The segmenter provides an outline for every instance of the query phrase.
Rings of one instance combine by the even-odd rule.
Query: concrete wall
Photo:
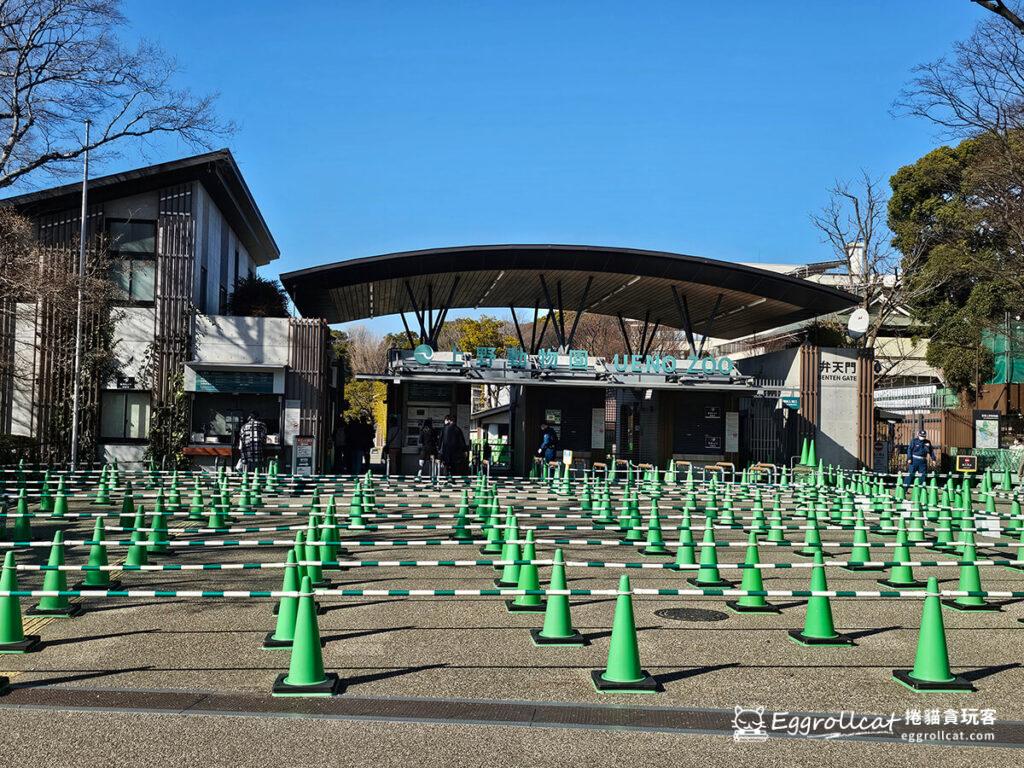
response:
[[[221,310],[219,299],[220,289],[223,284],[229,295],[234,289],[236,279],[248,277],[250,270],[255,274],[256,268],[245,247],[231,228],[218,208],[201,184],[197,184],[194,198],[196,233],[196,256],[193,297],[199,311],[206,314],[218,314]],[[205,302],[200,307],[202,267],[206,268],[206,283]],[[237,275],[236,270],[236,253],[237,257]]]
[[[799,387],[800,380],[799,357],[799,348],[793,348],[733,361],[738,370],[743,374],[782,382],[782,386],[791,387]]]
[[[217,315],[197,315],[195,327],[195,352],[192,359],[199,362],[234,364],[261,364],[287,366],[289,362],[289,318],[236,317]]]
[[[101,460],[106,462],[117,461],[120,467],[130,467],[146,464],[144,457],[146,446],[138,444],[107,444],[100,445],[99,450],[101,454]]]
[[[858,398],[858,377],[856,365],[856,350],[840,348],[822,348],[820,371],[820,422],[818,426],[816,445],[818,457],[828,464],[834,464],[850,469],[857,468],[859,403]]]
[[[19,303],[16,308],[14,351],[11,434],[27,436],[35,434],[35,422],[33,404],[33,399],[36,376],[36,329],[35,314],[36,308],[34,303]]]

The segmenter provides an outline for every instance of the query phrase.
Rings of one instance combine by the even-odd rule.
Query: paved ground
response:
[[[73,620],[52,620],[40,629],[47,645],[39,654],[0,657],[0,670],[12,676],[12,687],[0,702],[14,749],[0,754],[16,763],[78,764],[114,750],[120,761],[144,755],[154,764],[180,751],[187,763],[221,764],[229,746],[254,766],[294,760],[298,743],[305,764],[357,764],[366,760],[481,765],[543,765],[584,758],[591,764],[684,764],[698,754],[772,764],[851,760],[870,766],[898,754],[900,765],[1019,763],[1015,745],[1024,740],[1024,687],[1022,606],[1016,602],[993,614],[944,612],[951,662],[980,689],[974,695],[914,695],[891,679],[892,668],[913,666],[920,610],[918,601],[859,598],[832,601],[837,627],[857,638],[852,649],[804,648],[791,643],[785,632],[803,624],[801,601],[780,599],[785,611],[775,616],[739,616],[727,610],[722,599],[635,598],[635,610],[642,663],[665,688],[655,696],[609,697],[595,693],[588,674],[605,663],[615,598],[583,597],[572,601],[573,622],[591,641],[587,648],[535,648],[527,632],[542,616],[508,613],[498,598],[328,597],[320,621],[325,667],[341,675],[346,689],[334,703],[271,699],[268,692],[276,675],[287,669],[288,653],[261,651],[260,640],[274,625],[271,602],[257,599],[113,598],[87,602],[88,612]],[[884,744],[772,738],[762,744],[733,744],[731,718],[736,705],[774,711],[879,714],[968,708],[996,710],[997,726],[961,729],[995,732],[1000,749],[910,746],[896,735]],[[362,568],[328,574],[334,586],[378,588],[485,588],[493,583],[491,567]],[[128,573],[124,587],[171,589],[278,589],[281,571]],[[476,558],[476,548],[449,546],[401,549],[350,548],[360,559]],[[282,549],[210,548],[185,552],[168,562],[280,561]],[[566,547],[567,558],[607,561],[641,560],[624,547]],[[621,570],[570,569],[570,587],[613,588]],[[830,588],[873,589],[879,574],[829,568]],[[685,587],[680,573],[630,570],[634,587]],[[984,588],[1022,590],[1024,574],[992,567],[983,569]],[[807,589],[809,570],[765,571],[767,588]],[[949,587],[956,585],[957,569],[921,568],[917,577],[936,575]],[[761,548],[761,562],[802,560],[788,551]],[[437,532],[374,534],[374,538],[440,538]],[[665,608],[694,609],[680,621],[656,615]],[[721,562],[741,561],[743,549],[720,550]],[[21,573],[22,586],[39,586],[42,575]],[[53,525],[41,524],[33,530],[37,540],[52,535]],[[85,550],[71,550],[67,562],[84,562]],[[88,529],[78,524],[66,527],[69,538]],[[824,540],[848,539],[849,533],[827,532]],[[736,532],[719,535],[719,540],[742,540]],[[381,494],[380,501],[403,499],[402,494]]]

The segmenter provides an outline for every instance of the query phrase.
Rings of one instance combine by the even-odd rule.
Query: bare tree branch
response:
[[[58,175],[68,172],[76,159],[89,149],[98,161],[116,155],[126,140],[174,134],[194,148],[209,148],[211,139],[233,132],[233,123],[220,121],[214,113],[214,95],[197,96],[172,84],[180,71],[177,62],[154,44],[142,41],[133,51],[123,46],[115,34],[126,22],[119,9],[119,0],[0,0],[0,189],[39,170]],[[93,140],[86,146],[82,137],[82,123],[88,118],[94,125]]]
[[[974,3],[1002,17],[1012,25],[1024,35],[1024,20],[1008,7],[1003,0],[970,0]]]

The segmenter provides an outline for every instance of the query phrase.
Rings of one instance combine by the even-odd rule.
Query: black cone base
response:
[[[789,635],[792,640],[800,645],[811,646],[834,647],[849,647],[855,645],[854,641],[846,635],[840,634],[830,638],[819,638],[806,636],[803,631],[794,629],[789,631]]]
[[[821,550],[815,549],[809,552],[801,550],[794,550],[794,554],[802,557],[813,558],[819,551],[823,557],[830,557],[833,553],[825,550]]]
[[[272,650],[291,649],[293,645],[293,640],[280,640],[274,639],[274,632],[268,632],[261,647],[265,650]]]
[[[623,682],[616,682],[608,681],[603,678],[604,670],[592,670],[591,676],[594,687],[599,693],[655,693],[660,691],[661,687],[655,678],[645,671],[641,670],[643,677],[639,681]]]
[[[731,600],[726,602],[727,607],[737,613],[764,614],[780,614],[782,610],[778,607],[769,603],[761,606],[742,606],[738,600]]]
[[[537,613],[543,613],[546,609],[542,601],[540,605],[516,605],[514,600],[506,600],[505,602],[507,610],[510,612]]]
[[[88,584],[84,581],[79,582],[72,587],[73,590],[85,590],[110,591],[121,589],[121,580],[112,580],[106,585],[92,585]]]
[[[895,589],[922,589],[927,586],[926,582],[915,580],[911,582],[899,583],[888,580],[880,580],[876,583]]]
[[[495,579],[493,583],[497,588],[502,589],[515,589],[518,585],[518,581],[506,581],[499,579]]]
[[[965,678],[956,675],[952,681],[944,682],[930,682],[917,680],[911,676],[911,670],[902,669],[893,671],[893,678],[911,690],[917,692],[975,692],[976,688]]]
[[[25,635],[22,641],[6,643],[0,643],[0,654],[20,654],[32,652],[38,648],[41,644],[40,636],[35,635]]]
[[[944,599],[940,602],[946,607],[955,610],[966,612],[998,612],[1002,611],[1001,606],[995,604],[987,603],[979,605],[965,605],[956,602],[956,599]]]
[[[721,588],[734,586],[733,582],[719,578],[717,581],[709,582],[702,582],[697,578],[690,578],[686,580],[690,584],[699,588]]]
[[[79,615],[83,612],[83,608],[81,604],[70,604],[67,608],[53,609],[39,609],[38,604],[25,611],[25,616],[47,616],[57,618],[71,618]]]
[[[542,629],[530,629],[530,632],[533,644],[537,646],[572,646],[579,647],[586,646],[588,643],[585,637],[579,632],[574,630],[572,634],[566,637],[552,638],[545,637],[541,634]]]
[[[323,682],[312,685],[292,685],[285,682],[286,673],[282,673],[276,679],[272,688],[272,695],[276,697],[325,697],[337,695],[341,684],[338,675],[334,673],[327,673]]]

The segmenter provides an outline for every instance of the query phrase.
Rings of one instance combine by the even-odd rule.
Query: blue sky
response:
[[[674,2],[386,1],[299,2],[178,0],[174,5],[127,0],[132,35],[147,36],[175,54],[187,68],[182,81],[198,91],[218,90],[222,115],[236,119],[241,130],[228,141],[281,247],[282,257],[268,274],[349,258],[399,250],[472,243],[563,242],[656,248],[728,260],[803,262],[829,258],[807,216],[825,202],[830,183],[866,171],[884,178],[940,142],[930,124],[891,114],[891,105],[914,65],[942,55],[984,15],[967,0],[678,0]],[[168,141],[149,150],[146,159],[158,162],[186,152]],[[130,154],[99,173],[137,165],[142,158]],[[390,331],[400,325],[383,319],[373,327]]]

